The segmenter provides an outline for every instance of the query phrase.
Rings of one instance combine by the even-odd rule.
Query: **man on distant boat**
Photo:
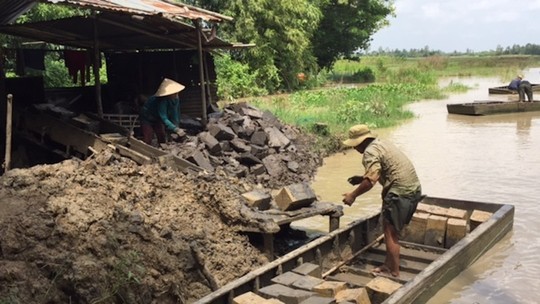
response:
[[[521,75],[517,75],[517,77],[511,81],[509,85],[508,84],[508,89],[512,90],[517,92],[519,89],[520,84],[523,78],[523,76]]]
[[[353,148],[358,152],[363,154],[362,163],[365,169],[364,176],[349,177],[349,182],[354,185],[358,185],[353,191],[343,194],[343,204],[352,205],[357,197],[368,191],[379,181],[383,187],[382,192],[383,205],[381,210],[384,236],[387,252],[384,264],[372,270],[374,275],[390,275],[394,277],[399,277],[400,253],[399,234],[403,227],[409,223],[416,209],[418,202],[422,200],[421,185],[413,165],[406,155],[402,152],[392,143],[380,139],[368,129],[368,125],[355,125],[349,129],[349,138],[342,143]]]
[[[533,96],[532,87],[529,81],[525,80],[521,80],[520,84],[518,88],[519,100],[519,102],[524,102],[525,100],[525,94],[527,97],[527,101],[529,102],[533,102]]]

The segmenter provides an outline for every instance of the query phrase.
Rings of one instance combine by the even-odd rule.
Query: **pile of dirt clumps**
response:
[[[179,142],[162,145],[162,148],[201,167],[210,173],[218,169],[222,169],[230,175],[273,189],[299,182],[310,182],[323,160],[322,154],[315,152],[314,148],[316,141],[315,137],[309,135],[292,126],[283,124],[269,111],[262,111],[246,103],[237,103],[225,107],[222,112],[212,114],[205,131],[187,136]]]
[[[188,303],[268,262],[262,253],[250,243],[246,236],[237,232],[242,225],[259,225],[261,230],[274,229],[265,220],[252,220],[245,214],[251,211],[241,201],[240,194],[253,189],[252,184],[230,177],[217,167],[212,175],[204,174],[183,173],[157,165],[140,166],[128,159],[103,151],[84,161],[69,160],[53,165],[44,165],[8,171],[0,180],[0,303]]]

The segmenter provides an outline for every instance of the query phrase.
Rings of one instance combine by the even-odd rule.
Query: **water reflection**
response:
[[[432,298],[429,303],[538,303],[537,297],[540,293],[540,261],[537,257],[540,250],[540,223],[537,219],[540,175],[540,112],[505,114],[478,117],[448,114],[446,108],[447,103],[471,102],[475,100],[512,100],[518,96],[488,95],[488,88],[506,84],[497,78],[471,78],[449,78],[443,81],[459,82],[474,88],[463,94],[453,95],[446,100],[428,100],[410,105],[417,118],[391,129],[377,130],[379,135],[396,143],[414,163],[425,193],[432,196],[460,199],[514,204],[516,208],[513,231],[468,269],[463,272]],[[351,175],[362,174],[361,158],[354,150],[328,157],[313,182],[313,187],[321,199],[341,203],[341,194],[351,190],[345,179]],[[352,207],[345,207],[345,215],[342,222],[347,223],[366,213],[377,211],[380,206],[380,188],[375,188],[358,199]],[[307,219],[299,224],[310,229],[326,231],[328,227],[327,219]],[[540,79],[540,69],[531,69],[524,72],[526,78],[537,84]]]

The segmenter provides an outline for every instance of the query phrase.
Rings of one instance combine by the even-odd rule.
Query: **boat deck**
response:
[[[418,206],[416,215],[404,231],[400,254],[400,276],[396,278],[389,275],[372,274],[374,268],[383,264],[386,256],[386,250],[380,224],[380,214],[372,214],[331,232],[227,284],[195,302],[199,304],[222,304],[239,303],[234,299],[245,295],[259,297],[262,303],[266,299],[284,300],[294,296],[296,300],[288,303],[302,303],[302,301],[320,301],[312,303],[334,303],[336,294],[321,294],[320,288],[326,284],[343,287],[350,291],[355,289],[367,292],[372,303],[402,303],[425,302],[457,275],[475,261],[512,229],[514,213],[513,205],[447,199],[443,198],[427,197]],[[374,286],[381,283],[394,287],[381,298],[377,294],[373,294]],[[458,238],[454,238],[457,231],[461,231]]]
[[[339,268],[335,274],[327,276],[328,280],[345,282],[354,287],[364,287],[372,280],[374,276],[372,272],[377,267],[383,264],[386,256],[386,246],[382,243],[367,250],[362,256],[355,259],[346,265]],[[408,243],[403,245],[400,251],[400,277],[395,277],[387,276],[394,281],[404,284],[412,280],[415,276],[426,268],[442,254],[447,250],[439,248],[427,248],[418,244],[414,244]]]

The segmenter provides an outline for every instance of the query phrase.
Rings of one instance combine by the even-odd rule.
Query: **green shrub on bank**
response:
[[[217,76],[218,96],[220,100],[225,100],[229,101],[238,98],[250,96],[259,96],[269,94],[265,89],[258,86],[256,80],[258,76],[257,72],[251,72],[249,66],[234,60],[228,55],[223,55],[214,57]]]
[[[304,91],[285,96],[269,99],[256,99],[252,101],[258,107],[270,110],[287,123],[294,124],[309,130],[314,123],[327,123],[331,134],[343,134],[350,125],[358,123],[365,123],[377,128],[390,126],[401,120],[413,117],[411,112],[403,108],[404,105],[413,101],[428,98],[442,98],[443,96],[437,86],[432,86],[419,83],[411,84],[382,84],[372,85],[362,88],[338,88],[315,91]]]

